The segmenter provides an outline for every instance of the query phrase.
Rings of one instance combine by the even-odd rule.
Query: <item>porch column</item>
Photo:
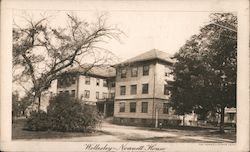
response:
[[[107,104],[106,106],[107,103],[104,102],[104,117],[108,116],[107,115],[107,106],[106,108]]]

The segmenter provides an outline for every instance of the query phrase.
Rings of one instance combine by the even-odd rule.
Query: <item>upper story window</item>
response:
[[[131,77],[137,77],[138,75],[138,67],[132,67],[131,70]]]
[[[76,77],[74,76],[71,78],[72,84],[75,84],[76,82]]]
[[[90,85],[90,78],[91,77],[87,76],[85,78],[85,84]]]
[[[99,92],[96,92],[96,99],[99,99]]]
[[[142,94],[148,94],[148,84],[142,84]]]
[[[84,98],[89,98],[90,96],[90,91],[89,90],[85,90],[84,93]]]
[[[120,95],[125,95],[126,93],[126,86],[120,86]]]
[[[107,87],[107,80],[103,80],[103,87]]]
[[[144,65],[143,68],[143,76],[149,75],[149,65]]]
[[[137,85],[131,85],[130,92],[131,95],[137,94]]]
[[[130,102],[130,112],[136,112],[136,102]]]
[[[121,68],[121,78],[126,78],[127,71],[124,67],[122,70]]]
[[[100,79],[98,78],[96,78],[96,86],[99,86],[100,84]]]

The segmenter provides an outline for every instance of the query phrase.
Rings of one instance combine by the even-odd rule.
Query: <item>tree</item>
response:
[[[23,82],[29,82],[31,85],[30,94],[34,95],[34,100],[38,100],[38,110],[40,110],[41,94],[50,87],[51,83],[55,80],[63,73],[73,66],[80,65],[89,60],[91,64],[86,68],[86,72],[94,66],[101,64],[106,63],[114,58],[113,54],[104,48],[100,47],[100,43],[105,42],[109,39],[115,38],[113,39],[119,40],[119,36],[122,32],[118,28],[106,25],[106,20],[103,15],[99,17],[95,23],[90,23],[80,19],[75,15],[67,14],[68,24],[66,27],[54,27],[50,25],[49,17],[43,17],[37,20],[33,18],[29,19],[25,19],[27,25],[21,27],[15,23],[13,30],[13,69],[17,69],[17,72],[13,73],[14,81]]]
[[[211,22],[200,29],[200,33],[191,37],[175,56],[177,62],[174,66],[173,72],[175,81],[173,83],[171,102],[177,113],[181,114],[193,110],[202,114],[203,115],[209,111],[214,111],[220,114],[220,131],[224,133],[224,111],[225,107],[236,106],[236,86],[237,64],[237,18],[235,15],[228,13],[216,13],[211,15]]]
[[[40,113],[35,111],[32,112],[25,125],[26,130],[40,131],[51,130],[65,132],[89,132],[93,131],[98,127],[100,126],[101,122],[101,116],[99,115],[95,106],[86,104],[85,102],[79,99],[76,99],[62,93],[52,98],[48,107],[47,108],[47,113],[41,110]]]

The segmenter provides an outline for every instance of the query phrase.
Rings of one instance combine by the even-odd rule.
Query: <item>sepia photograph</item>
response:
[[[144,4],[139,1],[133,4],[145,6],[137,8],[129,2],[121,1],[111,3],[82,1],[74,4],[80,4],[75,8],[65,7],[54,9],[37,6],[33,8],[18,7],[6,8],[10,12],[9,19],[11,35],[9,57],[10,69],[9,98],[10,141],[15,142],[38,143],[42,142],[51,143],[55,142],[76,143],[82,145],[80,151],[125,151],[130,152],[155,151],[170,151],[164,146],[176,143],[205,145],[214,144],[220,144],[235,146],[238,142],[243,130],[239,130],[242,122],[239,118],[239,104],[239,93],[242,89],[240,80],[242,73],[242,63],[238,57],[243,55],[239,50],[239,22],[240,14],[237,9],[213,10],[198,10],[194,11],[182,9],[156,9],[160,4],[158,0],[152,9],[150,3]],[[47,151],[44,147],[42,151]]]

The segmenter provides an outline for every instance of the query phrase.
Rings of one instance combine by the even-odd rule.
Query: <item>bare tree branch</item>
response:
[[[36,21],[31,18],[29,19],[25,18],[27,25],[26,27],[22,27],[15,22],[14,21],[13,36],[13,68],[17,65],[24,67],[23,75],[26,74],[32,80],[32,91],[38,99],[42,93],[49,88],[52,82],[74,65],[78,65],[80,66],[84,64],[82,59],[86,56],[92,55],[93,59],[92,63],[86,68],[86,72],[98,64],[102,64],[112,59],[112,53],[107,49],[99,47],[99,43],[108,43],[109,38],[119,40],[119,36],[124,33],[116,27],[107,26],[103,14],[98,18],[96,23],[91,24],[85,21],[81,20],[75,15],[66,14],[69,22],[69,26],[64,28],[57,28],[51,27],[48,23],[48,18],[43,16],[42,18]],[[94,56],[98,53],[97,50],[102,50],[103,55],[100,57]]]

